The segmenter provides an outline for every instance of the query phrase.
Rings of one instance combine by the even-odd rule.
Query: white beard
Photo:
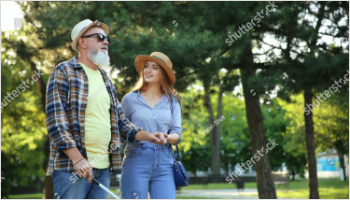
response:
[[[93,63],[99,66],[104,67],[109,67],[110,65],[110,60],[107,49],[106,51],[105,49],[105,53],[101,51],[101,48],[105,46],[103,46],[98,50],[89,50],[88,52],[88,56]]]

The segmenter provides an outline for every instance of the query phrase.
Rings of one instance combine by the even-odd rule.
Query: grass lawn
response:
[[[349,181],[346,182],[338,180],[322,180],[322,179],[318,181],[320,198],[325,199],[349,199]],[[309,199],[308,181],[293,181],[289,183],[289,190],[284,190],[285,188],[284,186],[280,186],[274,185],[277,190],[277,198],[302,198]],[[190,185],[187,187],[183,188],[183,190],[191,189],[236,189],[236,184],[221,183],[219,184],[210,184],[206,187],[203,185]],[[257,182],[249,182],[245,184],[245,188],[257,188]],[[258,196],[258,194],[254,195],[244,195],[247,196]]]
[[[343,187],[345,188],[319,188],[319,191],[320,199],[349,199],[349,190],[348,186],[347,188]],[[304,199],[308,199],[309,197],[309,190],[307,189],[295,189],[297,190],[283,191],[278,191],[277,193],[277,197],[282,198],[296,198],[300,199],[300,198]]]
[[[33,194],[27,194],[13,195],[9,195],[9,199],[42,199],[46,196],[45,195],[44,193],[35,193]]]
[[[349,188],[344,188],[346,187],[342,188],[319,188],[319,191],[320,199],[349,199]],[[278,190],[276,195],[277,195],[278,198],[287,198],[291,199],[295,198],[300,199],[308,199],[309,197],[309,190],[307,189],[297,189],[293,190],[288,190],[282,191],[284,190]],[[254,195],[243,195],[246,196],[258,196],[258,194]]]
[[[203,185],[201,184],[195,185],[191,185],[182,188],[183,190],[202,189],[236,189],[236,184],[234,183],[229,184],[227,183],[219,183],[217,184],[208,184],[208,186]],[[320,188],[326,187],[327,188],[333,187],[336,188],[342,188],[346,186],[348,187],[349,185],[349,181],[345,182],[337,179],[329,180],[322,180],[322,179],[318,181],[319,187]],[[292,181],[290,182],[289,183],[289,189],[308,189],[308,181]],[[244,184],[245,189],[246,188],[257,188],[257,183],[255,182],[248,182]],[[283,186],[279,186],[283,189],[285,187]],[[276,189],[279,187],[275,185]]]

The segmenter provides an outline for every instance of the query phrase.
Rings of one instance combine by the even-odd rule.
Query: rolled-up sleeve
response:
[[[48,82],[46,97],[46,106],[45,110],[46,120],[46,125],[49,137],[55,146],[57,150],[68,149],[66,148],[76,147],[75,141],[73,138],[69,128],[69,123],[66,114],[68,111],[67,101],[69,88],[69,84],[68,79],[64,72],[60,67],[56,67],[50,76]]]
[[[169,134],[175,133],[179,134],[180,139],[179,140],[176,144],[179,144],[182,140],[182,132],[181,117],[181,109],[180,105],[178,101],[174,99],[173,102],[173,122],[171,130]]]
[[[129,109],[128,102],[126,99],[128,97],[124,96],[121,102],[121,107],[124,114],[127,119],[130,119],[130,113],[128,107]]]

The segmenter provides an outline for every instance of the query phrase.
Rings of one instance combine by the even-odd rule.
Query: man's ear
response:
[[[79,37],[81,38],[78,39],[79,47],[86,49],[84,48],[87,48],[84,38]]]

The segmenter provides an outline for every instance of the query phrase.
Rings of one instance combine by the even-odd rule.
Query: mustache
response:
[[[108,50],[108,46],[106,45],[104,45],[100,47],[99,50],[103,49],[101,48],[106,48],[106,50]]]

